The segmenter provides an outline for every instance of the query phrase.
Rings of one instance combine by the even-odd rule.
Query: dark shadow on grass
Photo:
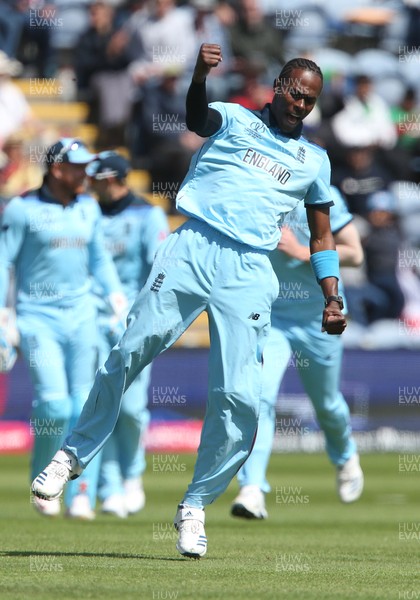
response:
[[[189,559],[185,557],[177,557],[157,556],[141,554],[118,553],[104,552],[56,552],[34,551],[12,551],[2,550],[0,552],[0,556],[9,557],[20,557],[43,556],[48,556],[63,557],[68,556],[72,557],[105,558],[130,559],[167,561],[184,562]]]

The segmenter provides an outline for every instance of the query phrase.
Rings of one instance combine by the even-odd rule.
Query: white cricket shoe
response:
[[[124,481],[125,497],[125,502],[126,510],[128,514],[134,514],[138,512],[144,508],[146,500],[141,478],[132,478]]]
[[[35,496],[33,499],[33,504],[36,511],[42,515],[48,517],[57,517],[60,513],[60,502],[58,499],[52,500],[46,500]]]
[[[176,546],[177,550],[184,556],[198,559],[206,554],[207,548],[207,540],[204,527],[205,519],[205,515],[204,510],[180,504],[174,520],[174,525],[179,534],[178,540]]]
[[[101,509],[102,513],[118,517],[119,518],[127,518],[128,514],[125,499],[126,501],[124,494],[112,494],[103,501]]]
[[[246,485],[241,488],[239,493],[232,503],[231,514],[234,516],[250,519],[267,519],[268,515],[265,505],[265,499],[264,494],[258,486],[254,485]]]
[[[345,503],[350,503],[359,499],[363,491],[364,483],[364,477],[363,472],[360,466],[359,455],[356,453],[349,458],[343,466],[337,468],[337,492],[341,501]]]
[[[74,456],[60,449],[54,456],[51,462],[34,480],[31,486],[31,490],[34,495],[45,500],[52,500],[57,498],[62,494],[65,484],[69,481],[77,478],[81,474],[82,470]]]
[[[67,510],[65,516],[69,518],[83,520],[91,520],[95,519],[95,513],[91,507],[89,498],[87,494],[82,493],[76,495],[73,499],[70,506]]]

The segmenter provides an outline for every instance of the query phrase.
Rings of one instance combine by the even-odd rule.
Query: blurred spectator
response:
[[[362,242],[364,250],[367,282],[358,288],[346,287],[346,293],[351,317],[362,324],[369,324],[378,320],[399,318],[403,312],[405,300],[397,275],[399,256],[399,251],[402,246],[403,242],[399,227],[395,198],[389,191],[385,190],[372,194],[368,197],[366,218],[367,226],[362,234]]]
[[[25,141],[23,136],[19,133],[11,136],[5,141],[2,151],[4,153],[5,163],[0,169],[0,197],[8,201],[15,196],[21,195],[27,191],[41,186],[43,177],[43,172],[40,166],[39,162],[30,162],[25,147]]]
[[[229,102],[240,104],[246,108],[252,110],[259,110],[267,103],[271,102],[273,95],[273,88],[261,82],[262,75],[265,71],[264,65],[254,62],[250,62],[242,67],[243,86],[229,98]]]
[[[94,1],[89,9],[89,13],[90,21],[88,29],[80,36],[75,51],[75,64],[78,87],[83,96],[86,92],[89,98],[89,88],[92,78],[96,73],[104,71],[117,71],[123,69],[127,66],[128,61],[124,54],[116,55],[109,51],[109,44],[112,37],[116,31],[116,27],[114,21],[115,12],[113,7],[105,2]]]
[[[22,21],[22,27],[18,53],[17,55],[19,59],[25,66],[25,71],[32,76],[45,78],[54,76],[57,66],[56,61],[55,50],[52,44],[53,33],[56,28],[62,29],[62,20],[59,15],[55,1],[33,0],[19,0],[16,4],[15,10],[19,11]]]
[[[209,103],[214,100],[226,101],[228,96],[231,84],[229,75],[232,68],[232,53],[230,45],[230,39],[227,28],[219,16],[217,0],[190,0],[190,5],[192,9],[193,28],[196,42],[195,54],[197,54],[202,43],[208,43],[209,39],[213,43],[220,45],[223,52],[223,62],[218,65],[217,69],[213,69],[212,77],[207,80],[207,91]],[[186,77],[191,78],[192,72],[194,65],[191,63],[191,69]]]
[[[417,101],[415,88],[407,87],[403,96],[398,104],[392,107],[391,112],[397,136],[397,144],[393,150],[384,153],[384,164],[395,179],[415,181],[419,177],[420,169],[419,163],[420,149],[420,108]]]
[[[397,143],[398,148],[410,150],[416,146],[419,147],[420,139],[420,108],[417,101],[416,90],[411,87],[407,87],[403,96],[399,104],[391,108],[391,112],[394,124],[396,128],[398,138]]]
[[[310,140],[325,148],[329,154],[332,167],[334,168],[343,163],[344,148],[336,139],[332,131],[331,122],[333,116],[343,109],[344,105],[344,100],[345,76],[340,72],[327,69],[323,70],[324,76],[324,80],[323,91],[315,107],[309,117],[317,121],[304,125],[304,130],[310,125],[312,130],[310,133]],[[312,59],[317,62],[315,55]],[[305,130],[304,135],[308,137]]]
[[[395,146],[397,138],[391,115],[390,109],[384,100],[372,91],[372,81],[369,76],[362,74],[356,76],[354,93],[346,97],[344,108],[332,117],[331,123],[334,136],[342,146],[367,146],[374,145],[386,149],[390,149]]]
[[[402,315],[402,318],[405,324],[410,328],[416,329],[419,334],[420,332],[420,273],[414,268],[407,268],[405,269],[401,269],[398,275],[398,279],[405,298],[405,303]],[[412,251],[413,254],[416,250]]]
[[[279,29],[276,29],[274,23],[266,19],[262,11],[258,0],[239,0],[238,7],[238,19],[230,28],[230,39],[233,54],[236,60],[236,69],[241,70],[244,64],[251,61],[256,61],[261,62],[267,65],[268,80],[269,84],[278,75],[281,65],[284,61],[282,33]]]
[[[89,27],[80,37],[75,50],[75,65],[79,98],[88,102],[90,107],[90,114],[88,120],[99,125],[99,136],[96,143],[99,148],[109,145],[116,145],[125,143],[125,127],[130,116],[133,91],[130,78],[127,71],[129,61],[124,49],[116,52],[112,47],[112,39],[117,30],[114,19],[115,11],[112,6],[102,1],[94,1],[89,10],[90,22]]]
[[[415,47],[415,48],[419,49],[420,45],[420,0],[403,0],[403,4],[405,5],[408,16],[408,25],[407,29],[405,42],[407,46],[411,48]]]
[[[237,18],[237,12],[233,6],[231,5],[230,0],[217,0],[217,3],[215,11],[221,23],[224,27],[228,27],[232,26],[235,22]]]
[[[0,51],[0,148],[3,146],[7,138],[21,129],[25,130],[29,133],[32,129],[34,132],[37,126],[30,107],[23,93],[17,85],[12,81],[12,77],[17,75],[21,72],[22,66],[18,61],[9,58],[4,52]]]
[[[107,54],[115,60],[123,57],[127,58],[128,67],[117,72],[103,72],[95,75],[93,83],[99,98],[99,122],[101,136],[96,145],[101,149],[130,143],[126,127],[132,117],[136,120],[138,109],[142,106],[143,88],[149,81],[161,77],[166,68],[173,66],[183,70],[188,70],[195,59],[195,37],[190,8],[177,8],[175,0],[156,0],[152,2],[130,1],[128,6],[132,9],[131,17],[112,36],[107,47]]]
[[[50,27],[51,31],[51,43],[57,62],[57,68],[68,68],[73,62],[74,52],[77,47],[78,40],[83,31],[87,28],[89,19],[89,7],[93,0],[78,0],[74,1],[68,0],[52,0],[56,10],[56,13],[52,19]]]
[[[323,71],[324,75],[324,82],[323,91],[317,104],[319,106],[323,120],[327,121],[344,108],[344,91],[346,83],[346,78],[344,74],[339,72],[330,71]]]
[[[177,7],[175,0],[156,0],[146,5],[146,9],[142,8],[135,12],[127,24],[127,31],[131,33],[128,43],[128,50],[133,58],[129,68],[130,73],[136,85],[142,85],[154,77],[159,77],[168,66],[175,66],[187,71],[195,64],[196,41],[194,27],[189,8]]]
[[[151,81],[144,86],[140,117],[140,136],[143,158],[148,159],[146,165],[151,174],[152,184],[152,192],[168,203],[168,211],[175,212],[173,202],[180,185],[187,172],[192,155],[202,144],[202,138],[187,129],[185,122],[186,111],[184,91],[179,86],[181,70],[173,66],[167,68],[160,79]]]
[[[2,151],[0,149],[0,178],[2,172],[5,168],[8,162],[8,158],[6,154]],[[1,224],[1,216],[8,200],[7,198],[3,196],[3,195],[0,191],[0,226]]]
[[[24,7],[28,2],[16,0],[0,0],[0,50],[12,58],[16,58],[21,38],[25,20],[24,12],[25,8]]]
[[[344,164],[332,169],[332,184],[339,188],[346,200],[349,209],[352,214],[364,215],[368,212],[367,201],[368,197],[375,192],[386,189],[391,181],[391,177],[377,159],[376,151],[372,146],[360,147],[356,146],[346,149],[344,157]]]
[[[111,42],[111,52],[118,53],[125,49],[129,55],[131,61],[139,56],[141,52],[141,44],[138,48],[138,41],[137,36],[139,31],[141,31],[143,24],[147,19],[149,14],[148,0],[127,0],[124,8],[118,12],[122,17],[121,27],[114,36]]]

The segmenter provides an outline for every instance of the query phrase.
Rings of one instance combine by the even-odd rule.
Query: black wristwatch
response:
[[[325,307],[327,307],[330,303],[330,302],[334,301],[338,303],[340,310],[343,310],[344,307],[343,300],[342,296],[336,295],[329,295],[325,300]]]

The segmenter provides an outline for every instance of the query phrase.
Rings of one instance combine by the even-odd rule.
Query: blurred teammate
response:
[[[11,200],[4,210],[0,243],[0,305],[4,307],[8,286],[9,266],[15,269],[17,326],[20,334],[20,348],[29,369],[34,390],[34,395],[31,419],[31,432],[34,436],[31,470],[33,478],[45,462],[61,445],[66,434],[79,415],[94,377],[97,356],[96,343],[97,335],[95,306],[91,294],[91,275],[99,281],[104,290],[104,295],[115,306],[124,304],[120,283],[110,256],[105,251],[100,230],[100,212],[95,200],[84,192],[85,167],[94,157],[79,140],[63,138],[48,149],[45,157],[47,170],[41,187]],[[93,462],[80,479],[68,488],[66,498],[69,517],[94,518],[99,460]],[[54,516],[60,513],[60,501],[47,502],[35,497],[35,508],[44,515]]]
[[[175,523],[179,536],[176,549],[184,556],[200,557],[206,553],[207,543],[204,527],[204,508],[222,494],[249,454],[257,429],[262,370],[262,352],[270,326],[271,305],[278,295],[278,281],[270,263],[269,252],[277,247],[279,236],[278,222],[301,201],[305,201],[311,233],[312,263],[324,295],[328,300],[323,316],[324,327],[330,334],[340,334],[347,324],[337,301],[338,259],[329,223],[330,189],[330,163],[325,151],[307,142],[301,135],[302,120],[310,113],[322,88],[322,74],[316,64],[301,58],[287,63],[275,83],[273,102],[257,114],[240,106],[218,102],[207,104],[205,79],[222,58],[220,45],[204,43],[200,49],[187,97],[187,127],[208,139],[195,155],[177,197],[177,209],[190,218],[159,247],[149,278],[129,312],[127,330],[100,370],[78,423],[60,451],[32,484],[32,493],[45,498],[59,497],[68,479],[77,476],[99,450],[114,428],[124,390],[155,357],[173,344],[203,310],[208,313],[210,333],[209,395],[193,478],[176,512]]]
[[[102,213],[102,227],[106,247],[112,256],[130,306],[148,277],[157,248],[168,235],[168,223],[164,212],[159,206],[151,206],[142,198],[136,197],[127,185],[126,180],[130,167],[128,161],[117,152],[102,152],[87,167],[91,187],[97,196]],[[103,448],[99,485],[99,496],[102,501],[102,511],[124,518],[129,514],[134,514],[143,508],[145,501],[141,478],[146,466],[144,446],[141,441],[148,425],[150,416],[147,407],[151,365],[147,365],[133,382],[123,397],[119,416],[114,431]],[[96,297],[98,304],[100,337],[99,364],[102,364],[124,331],[123,327],[116,327],[115,317],[103,299],[103,290],[96,288]]]
[[[337,489],[340,499],[347,503],[359,499],[363,489],[363,478],[355,443],[352,437],[348,405],[339,389],[342,354],[342,339],[337,336],[329,336],[321,331],[319,318],[320,306],[322,299],[310,265],[309,232],[304,206],[300,205],[285,218],[281,240],[277,249],[270,255],[273,267],[280,281],[280,293],[272,308],[271,321],[272,325],[264,353],[263,383],[258,430],[253,450],[237,475],[241,489],[232,506],[232,514],[239,517],[263,519],[267,517],[264,494],[270,490],[266,474],[275,432],[276,404],[279,387],[292,355],[299,357],[298,364],[299,374],[306,392],[313,403],[318,421],[325,435],[327,452],[331,461],[337,468]],[[341,266],[359,266],[363,259],[363,251],[358,233],[342,197],[337,188],[331,187],[334,205],[330,211],[331,226]]]

